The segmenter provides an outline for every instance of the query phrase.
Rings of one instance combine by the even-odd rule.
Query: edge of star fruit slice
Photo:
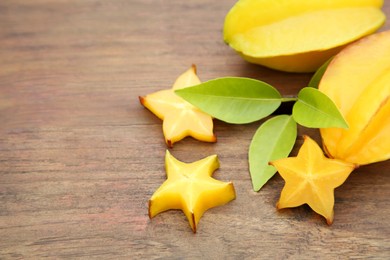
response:
[[[198,161],[191,163],[185,163],[178,160],[171,155],[167,149],[165,159],[165,163],[167,178],[164,182],[154,193],[149,201],[149,217],[150,219],[162,212],[169,210],[175,210],[180,209],[185,214],[194,233],[196,233],[198,223],[204,212],[211,208],[223,205],[236,198],[235,190],[232,182],[222,182],[211,177],[214,171],[219,168],[219,161],[217,155],[212,155]]]
[[[317,143],[308,136],[304,136],[304,142],[299,151],[297,156],[277,160],[270,162],[278,171],[285,181],[285,184],[281,193],[280,198],[277,204],[277,209],[296,207],[307,204],[317,213],[325,217],[328,225],[332,224],[334,217],[334,189],[343,184],[353,170],[357,168],[357,164],[346,162],[336,159],[331,159],[326,157]]]
[[[216,136],[213,132],[213,118],[209,115],[203,112],[174,93],[175,90],[200,84],[201,82],[196,73],[196,66],[192,65],[188,70],[180,75],[176,80],[172,88],[155,92],[144,97],[139,96],[140,103],[163,121],[163,132],[166,144],[170,147],[172,147],[174,143],[179,141],[188,136],[191,136],[199,141],[212,142],[216,142],[217,140]]]

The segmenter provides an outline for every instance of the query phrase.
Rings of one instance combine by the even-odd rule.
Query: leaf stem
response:
[[[278,107],[276,111],[274,111],[273,115],[277,115],[286,114],[290,115],[292,114],[292,110],[295,103],[298,100],[297,97],[290,96],[288,97],[282,97],[281,100],[282,102],[280,106]]]
[[[281,102],[293,102],[298,101],[298,98],[296,97],[282,97],[281,100]]]

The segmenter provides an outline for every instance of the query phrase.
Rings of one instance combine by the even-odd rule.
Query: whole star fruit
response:
[[[321,149],[314,140],[307,136],[304,136],[304,142],[299,151],[297,156],[276,160],[269,163],[274,166],[285,181],[278,204],[277,202],[277,209],[296,207],[307,203],[315,212],[325,217],[328,225],[332,224],[334,217],[334,189],[344,183],[348,176],[357,166],[357,165],[339,160],[326,158]]]
[[[149,201],[149,217],[152,218],[162,212],[173,209],[181,209],[186,216],[194,233],[196,233],[199,221],[205,211],[211,208],[225,204],[236,198],[234,186],[232,182],[222,182],[211,177],[213,172],[219,168],[219,162],[217,156],[213,155],[192,163],[185,163],[178,160],[171,155],[167,149],[165,159],[165,164],[167,176],[167,180],[156,190]]]
[[[390,43],[390,31],[385,31],[364,38],[350,45],[333,58],[326,70],[319,84],[319,90],[332,99],[349,125],[349,129],[333,128],[326,128],[320,129],[324,149],[329,157],[334,158],[361,165],[387,160],[390,158]]]
[[[201,82],[196,73],[196,67],[194,64],[192,67],[178,77],[171,89],[162,90],[145,96],[146,97],[139,97],[141,104],[147,108],[158,117],[163,120],[163,132],[165,141],[169,147],[172,147],[174,143],[179,141],[188,136],[191,136],[198,140],[208,142],[216,142],[216,137],[213,132],[213,118],[189,103],[174,93],[175,90],[188,87],[202,83]]]
[[[275,69],[290,72],[312,72],[319,68],[322,64],[341,50],[345,45],[374,32],[384,24],[386,17],[380,9],[383,5],[383,0],[329,0],[325,1],[317,0],[239,0],[226,15],[223,33],[225,42],[236,51],[247,61]]]

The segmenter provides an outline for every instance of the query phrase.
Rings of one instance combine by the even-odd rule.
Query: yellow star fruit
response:
[[[390,30],[366,37],[347,47],[336,56],[328,66],[319,84],[319,89],[333,100],[348,123],[350,129],[331,128],[321,129],[324,149],[330,157],[361,165],[363,165],[386,160],[390,158]]]
[[[149,217],[151,218],[160,213],[172,209],[181,209],[186,216],[194,233],[196,232],[198,223],[204,212],[210,208],[225,204],[235,198],[235,191],[232,182],[222,182],[211,177],[213,172],[219,167],[219,162],[217,156],[213,155],[192,163],[186,164],[174,158],[167,150],[165,160],[167,179],[155,192],[149,201]]]
[[[174,143],[188,136],[191,136],[199,140],[209,142],[216,142],[216,137],[213,133],[213,118],[192,105],[174,93],[175,90],[200,84],[201,82],[196,74],[196,68],[194,64],[192,67],[178,77],[171,89],[163,90],[147,95],[144,97],[140,97],[141,104],[147,108],[158,117],[163,120],[163,133],[168,146],[172,147]]]
[[[239,0],[226,16],[224,26],[224,40],[248,61],[266,66],[275,69],[293,72],[309,72],[314,71],[327,60],[341,50],[345,45],[374,32],[385,23],[385,16],[380,9],[384,0],[273,0]]]
[[[298,153],[297,157],[292,157],[276,160],[269,163],[275,166],[282,177],[285,181],[285,185],[282,191],[277,207],[278,209],[296,207],[307,203],[315,212],[325,217],[329,225],[333,222],[334,214],[334,189],[342,184],[347,178],[351,172],[355,169],[356,165],[354,164],[335,159],[330,159],[325,157],[320,147],[311,139],[305,135],[303,144]]]

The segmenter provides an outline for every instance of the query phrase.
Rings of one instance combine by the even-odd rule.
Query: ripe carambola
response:
[[[275,69],[293,72],[309,72],[314,71],[329,58],[337,53],[347,44],[374,32],[384,24],[385,16],[380,9],[383,4],[383,0],[269,0],[239,0],[226,16],[224,26],[224,40],[228,44],[248,61]]]
[[[331,128],[321,129],[324,149],[330,157],[361,165],[387,160],[390,156],[390,140],[389,136],[390,130],[390,30],[366,37],[347,47],[336,56],[329,65],[319,84],[319,89],[333,100],[348,123],[350,129]]]

